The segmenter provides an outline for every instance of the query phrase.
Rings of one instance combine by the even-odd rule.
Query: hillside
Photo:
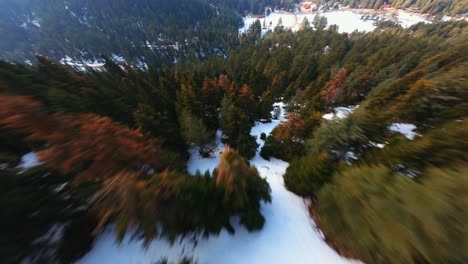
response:
[[[0,33],[4,37],[0,43],[0,59],[23,62],[27,60],[33,61],[35,53],[59,60],[67,56],[79,61],[101,59],[102,55],[109,57],[122,57],[129,62],[137,64],[148,63],[155,65],[165,65],[178,61],[193,61],[214,54],[225,56],[229,46],[235,43],[237,36],[237,29],[241,22],[238,16],[233,11],[211,5],[208,1],[202,0],[190,1],[186,0],[170,1],[166,0],[152,1],[145,0],[129,1],[106,1],[48,0],[39,2],[30,0],[5,0],[0,3]]]

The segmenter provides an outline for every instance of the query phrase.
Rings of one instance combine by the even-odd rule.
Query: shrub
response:
[[[311,195],[312,194],[323,186],[323,184],[330,181],[337,165],[327,157],[329,156],[324,155],[322,156],[311,156],[303,157],[293,160],[288,168],[283,178],[288,189],[297,194],[303,196]]]

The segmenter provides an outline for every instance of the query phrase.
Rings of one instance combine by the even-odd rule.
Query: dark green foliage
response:
[[[344,160],[347,151],[353,151],[358,155],[362,153],[371,140],[375,142],[381,141],[382,134],[386,127],[385,122],[378,116],[365,113],[360,114],[359,111],[355,114],[351,114],[348,118],[336,120],[324,121],[314,132],[311,139],[307,142],[309,154],[316,155],[327,152]]]
[[[304,196],[314,195],[324,184],[331,181],[333,173],[336,171],[337,164],[331,160],[328,156],[304,156],[306,157],[297,158],[292,161],[284,176],[284,180],[285,184],[289,190],[299,195]]]
[[[289,161],[298,156],[303,155],[305,151],[305,147],[303,142],[292,142],[288,141],[284,142],[280,142],[275,139],[274,136],[271,135],[266,138],[265,143],[260,152],[260,154],[264,159],[269,160],[272,156],[284,160]]]
[[[226,104],[221,111],[221,127],[225,136],[223,139],[224,142],[228,144],[232,147],[237,149],[241,155],[250,159],[255,155],[255,151],[258,145],[254,137],[250,135],[250,131],[253,123],[247,115],[239,108],[232,104]]]
[[[421,182],[416,182],[405,176],[392,173],[390,169],[382,166],[369,167],[365,166],[348,169],[341,175],[335,175],[333,183],[326,186],[319,192],[318,198],[319,202],[316,209],[320,217],[321,226],[327,235],[333,237],[334,241],[345,247],[363,258],[368,263],[463,263],[468,260],[467,249],[467,231],[464,223],[468,216],[466,194],[468,171],[466,167],[456,167],[452,169],[428,169]]]
[[[214,176],[217,186],[224,188],[224,201],[235,212],[239,213],[240,219],[240,223],[244,225],[249,231],[257,230],[262,228],[265,220],[260,211],[260,201],[271,202],[270,188],[266,180],[260,177],[256,168],[251,166],[246,159],[241,156],[234,149],[226,148],[223,152],[220,163],[214,172]]]
[[[198,119],[187,112],[183,111],[180,117],[180,123],[182,134],[188,145],[194,145],[200,148],[199,152],[203,155],[209,155],[212,151],[209,145],[214,142],[214,133],[208,130],[201,119]]]
[[[220,163],[212,176],[208,172],[203,175],[197,173],[194,177],[173,171],[166,171],[153,175],[148,183],[136,182],[134,188],[141,191],[134,192],[137,206],[136,211],[139,222],[138,227],[147,242],[156,237],[163,236],[172,240],[181,234],[201,233],[206,236],[219,233],[225,227],[230,233],[235,231],[230,223],[231,217],[237,214],[240,218],[240,223],[246,227],[250,232],[262,228],[265,220],[260,211],[260,201],[271,202],[270,189],[266,180],[259,177],[257,170],[249,165],[247,161],[234,150],[227,148],[223,153]],[[117,224],[117,230],[121,239],[125,235],[126,229],[120,229]],[[125,215],[121,215],[122,220],[125,220]],[[174,212],[168,215],[169,211]],[[159,224],[159,229],[155,224]]]
[[[428,131],[422,137],[418,137],[414,140],[409,142],[407,140],[395,139],[389,142],[390,144],[377,153],[370,152],[363,157],[361,163],[374,164],[384,162],[390,166],[397,164],[401,164],[405,166],[419,170],[423,170],[426,166],[434,166],[438,167],[445,166],[455,166],[468,162],[468,141],[465,139],[468,131],[468,122],[466,121],[456,121],[450,122],[438,128],[432,129]]]
[[[255,14],[263,14],[265,11],[265,7],[271,7],[284,8],[287,10],[294,8],[294,4],[299,1],[293,0],[213,0],[212,2],[228,6],[235,9],[239,12],[243,14],[244,13],[251,12]]]
[[[85,213],[76,215],[66,227],[64,232],[63,237],[60,242],[57,251],[57,255],[62,263],[72,263],[84,256],[84,254],[90,250],[93,244],[94,240],[94,234],[93,232],[97,224],[97,220],[94,218],[87,215]]]
[[[33,244],[32,241],[44,235],[55,225],[61,225],[76,217],[76,209],[85,204],[85,200],[89,195],[83,199],[79,196],[85,193],[80,190],[72,190],[66,185],[69,178],[59,174],[42,165],[24,171],[20,171],[13,167],[0,170],[1,189],[0,204],[4,210],[0,233],[2,234],[0,242],[1,246],[0,259],[2,263],[17,263],[26,256],[42,259],[56,258],[48,252],[54,252],[62,243],[61,239],[51,244],[46,240]],[[73,247],[74,253],[63,252],[63,259],[74,259],[88,251],[89,247],[94,240],[94,236],[90,233],[68,234],[68,240],[84,242],[83,238],[87,235],[88,247]],[[90,226],[93,230],[95,225]]]
[[[67,55],[77,59],[99,59],[102,54],[109,56],[120,54],[130,63],[144,62],[159,66],[172,65],[175,57],[181,62],[196,61],[204,57],[227,52],[229,46],[236,43],[238,29],[242,20],[233,10],[219,6],[215,7],[210,5],[210,0],[178,0],[177,3],[167,0],[150,1],[146,0],[124,1],[78,1],[48,0],[41,2],[26,0],[4,0],[0,5],[0,16],[5,18],[0,26],[0,32],[6,36],[0,44],[1,59],[23,62],[27,59],[32,60],[35,54],[41,54],[59,60]],[[34,25],[31,21],[37,21],[41,26]]]
[[[4,210],[2,214],[3,218],[1,228],[1,258],[3,263],[17,263],[32,250],[32,240],[46,233],[59,218],[61,210],[66,207],[66,203],[60,198],[60,194],[54,192],[52,186],[56,186],[64,182],[52,174],[45,178],[41,176],[49,172],[44,166],[33,170],[29,170],[20,174],[15,174],[19,171],[11,170],[0,170],[1,190],[0,204]],[[41,190],[39,186],[44,185],[50,188]],[[11,243],[14,239],[15,243]]]

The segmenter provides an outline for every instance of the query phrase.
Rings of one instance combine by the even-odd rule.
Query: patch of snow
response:
[[[273,107],[279,107],[280,111],[280,115],[277,119],[273,119],[270,123],[255,122],[255,126],[251,128],[251,135],[255,136],[256,140],[259,145],[258,149],[258,153],[264,145],[264,141],[260,139],[260,134],[264,133],[268,136],[273,130],[274,128],[282,122],[286,121],[286,113],[284,109],[285,104],[283,102],[273,103]],[[274,115],[274,111],[272,111],[271,113],[272,117]]]
[[[66,187],[67,187],[69,183],[68,182],[64,182],[66,183],[61,184],[55,188],[54,189],[55,192],[58,193],[64,190],[65,188]]]
[[[97,60],[81,60],[80,62],[73,59],[70,56],[66,55],[59,62],[63,64],[63,65],[67,65],[72,67],[77,70],[84,71],[86,71],[88,67],[99,71],[104,69],[105,62]]]
[[[401,10],[399,10],[397,17],[398,22],[402,27],[407,28],[411,26],[420,22],[426,23],[430,23],[432,22],[428,20],[423,17],[419,14],[415,14]]]
[[[417,133],[412,130],[415,130],[417,128],[416,126],[412,124],[400,123],[393,123],[388,129],[391,131],[400,133],[404,135],[407,138],[411,140],[413,140],[417,134]]]
[[[19,166],[18,164],[18,168],[25,170],[41,165],[43,163],[39,161],[36,153],[34,152],[29,152],[21,157],[21,160]]]
[[[115,54],[112,54],[112,58],[115,62],[120,63],[126,63],[126,61],[123,56]]]
[[[148,70],[148,68],[149,68],[147,63],[143,60],[145,59],[140,60],[139,58],[136,63],[136,67],[141,70],[144,71]]]
[[[373,142],[374,141],[369,141],[369,145],[375,147],[382,149],[385,147],[385,144]]]
[[[290,192],[285,187],[283,177],[289,163],[273,158],[269,161],[264,160],[257,151],[256,155],[250,162],[257,168],[260,176],[267,180],[271,188],[272,202],[261,206],[261,211],[266,220],[263,229],[257,232],[249,232],[237,223],[233,223],[236,232],[233,236],[224,230],[217,236],[211,236],[207,238],[198,238],[198,243],[194,244],[193,240],[180,238],[172,247],[165,239],[154,239],[146,250],[141,240],[131,240],[131,235],[127,235],[120,245],[115,243],[116,235],[111,227],[98,237],[92,250],[76,263],[78,264],[97,263],[123,263],[127,264],[140,263],[152,263],[165,258],[170,262],[176,262],[183,256],[193,257],[198,263],[213,264],[221,263],[226,264],[251,263],[255,264],[272,263],[293,263],[297,264],[318,263],[361,263],[355,260],[347,259],[337,254],[324,240],[323,234],[317,230],[316,226],[308,211],[308,201]],[[219,156],[210,159],[194,158],[197,154],[197,150],[192,150],[188,166],[189,173],[194,173],[197,169],[201,171],[214,169],[219,161]],[[261,133],[269,134],[280,122],[285,120],[284,104],[276,103],[282,110],[280,118],[266,124],[257,122],[250,132],[256,137],[260,147],[264,144],[259,138]],[[221,134],[218,130],[217,141],[221,139]]]
[[[349,164],[350,164],[354,161],[359,159],[358,158],[354,152],[352,151],[347,151],[345,154],[345,161]]]
[[[213,151],[213,156],[206,158],[200,156],[198,147],[196,147],[189,149],[190,158],[187,164],[187,169],[190,174],[195,174],[197,170],[203,173],[208,170],[210,173],[216,168],[220,161],[221,154],[224,149],[225,145],[221,141],[222,135],[222,131],[218,130],[216,133],[216,137],[215,142],[216,146]]]
[[[330,27],[330,25],[338,25],[338,32],[343,33],[345,32],[350,33],[356,30],[363,32],[369,32],[373,31],[376,27],[373,22],[374,21],[368,20],[362,20],[361,15],[351,11],[335,11],[331,12],[326,12],[322,15],[327,18],[327,27]],[[309,19],[308,17],[309,21],[313,21],[313,18]]]
[[[32,24],[38,27],[42,27],[41,26],[38,20],[36,19],[34,19],[30,21]]]
[[[334,25],[338,26],[338,32],[343,33],[350,33],[356,30],[363,32],[371,32],[376,28],[375,21],[390,20],[395,21],[403,27],[407,28],[419,22],[427,23],[431,23],[431,20],[421,14],[417,14],[402,10],[398,10],[396,13],[390,12],[377,15],[370,12],[366,12],[361,9],[354,9],[350,10],[334,10],[329,12],[301,13],[302,12],[297,13],[280,11],[275,11],[265,17],[261,18],[253,16],[248,16],[244,17],[244,27],[239,29],[239,33],[245,33],[258,18],[262,26],[262,36],[270,30],[273,31],[281,19],[281,25],[285,28],[293,31],[297,31],[301,28],[303,20],[307,18],[310,22],[314,21],[314,17],[317,15],[327,18],[327,27]],[[444,16],[442,20],[445,21],[452,19],[450,16]]]
[[[325,114],[321,117],[324,119],[330,120],[334,119],[335,115],[334,113],[327,113],[329,114]]]
[[[328,120],[341,119],[345,118],[351,113],[359,107],[359,105],[354,105],[356,106],[341,107],[337,107],[333,109],[333,112],[329,113],[323,115],[322,118]]]
[[[394,166],[393,165],[393,169],[399,173],[401,175],[406,176],[410,178],[415,179],[421,172],[417,170],[413,169],[410,168],[402,164],[398,164]]]
[[[280,11],[274,12],[263,18],[259,18],[250,16],[244,17],[244,27],[239,29],[239,33],[245,33],[258,18],[262,26],[262,36],[269,30],[274,30],[281,20],[281,25],[287,29],[298,31],[301,27],[303,21],[306,17],[309,21],[313,21],[316,14],[298,13],[292,13]],[[364,32],[370,32],[376,28],[372,21],[368,20],[362,20],[361,15],[350,11],[332,11],[334,12],[316,13],[327,18],[328,26],[333,25],[337,25],[340,33],[346,32],[350,33],[356,30]],[[264,24],[267,27],[263,27]]]
[[[36,239],[35,239],[33,243],[41,243],[45,242],[50,244],[58,242],[63,236],[63,234],[65,230],[66,224],[56,223],[58,224],[55,224],[49,229],[47,233],[46,233],[42,236]]]

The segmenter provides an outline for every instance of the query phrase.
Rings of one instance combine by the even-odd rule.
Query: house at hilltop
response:
[[[315,3],[309,2],[301,2],[299,5],[299,7],[300,11],[305,12],[312,12],[317,11],[317,5]]]
[[[392,8],[392,4],[388,3],[385,3],[380,6],[380,10],[386,10]]]

